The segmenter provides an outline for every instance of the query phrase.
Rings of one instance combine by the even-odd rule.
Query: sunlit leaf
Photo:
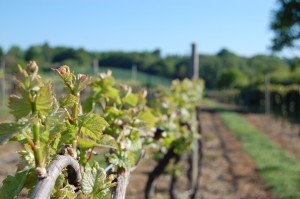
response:
[[[131,93],[128,94],[122,99],[123,103],[129,104],[129,105],[134,107],[135,106],[136,106],[138,101],[138,97],[135,95]]]
[[[79,116],[78,121],[79,119],[79,125],[81,129],[83,136],[89,136],[94,139],[99,139],[102,134],[102,132],[105,127],[106,127],[110,125],[99,115],[91,113],[87,114]]]
[[[86,149],[94,147],[101,147],[112,148],[117,149],[118,146],[116,140],[112,137],[108,135],[101,135],[100,139],[96,141],[85,138],[79,138],[78,141],[79,146],[83,149]]]
[[[53,107],[54,99],[52,89],[52,87],[50,83],[48,83],[46,84],[40,88],[40,90],[36,100],[36,108],[39,113],[43,115],[47,115],[48,114],[53,110],[54,106]]]
[[[131,165],[130,160],[126,152],[122,151],[118,151],[112,154],[108,154],[107,156],[108,160],[110,163],[115,165],[121,168],[129,169]]]
[[[87,138],[79,138],[78,141],[78,145],[79,145],[81,149],[86,149],[98,146],[98,144],[93,140],[91,140]]]
[[[17,119],[19,119],[26,116],[30,113],[31,113],[31,105],[29,99],[27,98],[20,97],[15,95],[11,95],[9,98],[9,105],[8,105],[11,110],[10,113],[14,115]]]
[[[99,191],[98,189],[102,186],[103,186],[105,178],[106,178],[106,174],[103,168],[102,169],[96,161],[95,163],[92,167],[88,164],[86,165],[84,175],[83,173],[82,186],[82,192],[87,195],[95,193]]]
[[[72,107],[77,101],[77,97],[71,94],[70,94],[66,96],[59,100],[61,101],[59,101],[60,107]]]
[[[97,144],[101,147],[113,148],[116,149],[118,148],[118,145],[115,139],[114,137],[113,139],[113,137],[109,135],[104,134],[99,138],[101,139],[97,140]]]
[[[142,112],[138,115],[138,119],[139,119],[145,123],[146,125],[146,127],[150,129],[150,128],[154,127],[155,123],[156,123],[156,119],[154,115],[152,114],[150,110],[146,109],[148,110]]]
[[[75,126],[67,123],[66,126],[66,130],[61,133],[61,139],[63,143],[67,143],[68,144],[72,143],[72,141],[75,137],[78,130],[79,129]]]

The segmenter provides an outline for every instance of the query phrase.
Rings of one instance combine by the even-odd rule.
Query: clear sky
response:
[[[0,0],[0,45],[6,52],[11,45],[17,45],[24,49],[33,44],[42,44],[47,41],[51,46],[63,45],[75,48],[82,47],[88,50],[105,51],[123,50],[128,51],[151,51],[157,48],[161,49],[163,54],[190,54],[190,43],[197,42],[200,53],[215,54],[222,48],[226,48],[240,55],[249,56],[262,53],[267,54],[272,53],[267,49],[271,44],[272,32],[269,28],[272,9],[276,8],[276,0],[155,0]],[[293,50],[286,53],[294,53]]]

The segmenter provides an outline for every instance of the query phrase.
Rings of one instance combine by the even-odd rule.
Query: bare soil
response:
[[[12,175],[16,172],[17,168],[17,164],[19,161],[19,155],[15,152],[21,149],[21,146],[17,143],[8,143],[5,145],[0,145],[0,186],[2,186],[2,182],[7,175]]]

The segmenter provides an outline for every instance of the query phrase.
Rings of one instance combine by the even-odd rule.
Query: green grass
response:
[[[160,85],[165,86],[169,86],[171,83],[172,79],[170,78],[160,76],[152,75],[143,72],[139,72],[139,70],[136,75],[137,81],[142,83],[143,85],[154,86],[158,86]],[[100,67],[100,72],[105,72],[109,69],[110,70],[112,70],[112,74],[116,79],[125,80],[131,80],[132,75],[132,71],[127,69],[116,68],[104,67]]]
[[[257,129],[252,126],[243,119],[239,114],[231,112],[220,111],[220,115],[226,126],[231,132],[235,134],[242,144],[244,148],[252,157],[255,160],[257,167],[259,173],[271,192],[275,195],[283,199],[300,199],[300,164],[291,156],[276,145],[264,134]],[[218,106],[214,105],[215,108],[221,108]],[[213,105],[211,102],[208,104]]]

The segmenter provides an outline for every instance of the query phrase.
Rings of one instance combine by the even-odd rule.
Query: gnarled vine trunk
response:
[[[39,179],[31,196],[31,199],[49,199],[52,191],[54,187],[56,180],[61,173],[64,168],[68,168],[68,177],[69,183],[75,186],[76,187],[80,186],[80,184],[82,177],[80,170],[80,166],[77,160],[71,156],[69,155],[58,155],[50,164],[47,170],[48,174],[46,178],[43,178]]]
[[[195,166],[197,167],[195,175],[197,180],[192,184],[192,191],[190,197],[190,199],[195,199],[197,195],[198,190],[200,186],[200,178],[202,171],[203,154],[202,137],[202,129],[200,119],[201,109],[202,108],[198,107],[196,109],[196,117],[198,125],[197,128],[198,134],[200,135],[200,139],[198,139],[194,142],[197,146],[195,151],[197,155],[198,156],[194,162],[193,166]]]
[[[125,199],[126,191],[130,176],[130,171],[123,169],[119,172],[117,179],[117,185],[113,191],[112,195],[112,199]]]
[[[171,159],[176,155],[172,146],[168,151],[163,158],[149,175],[145,190],[145,199],[150,199],[153,194],[155,185],[155,180],[161,175]]]

